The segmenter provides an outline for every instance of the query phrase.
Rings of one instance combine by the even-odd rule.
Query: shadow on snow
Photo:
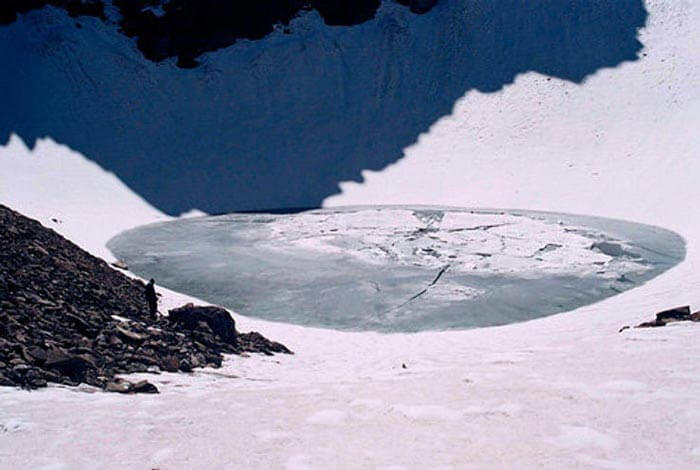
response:
[[[143,58],[132,41],[95,18],[79,18],[81,25],[57,9],[47,8],[24,15],[18,22],[0,29],[0,67],[2,71],[0,142],[15,133],[31,144],[45,135],[80,152],[113,173],[154,206],[173,215],[194,208],[211,213],[286,207],[318,207],[327,196],[337,193],[339,181],[360,180],[362,170],[379,170],[403,157],[403,151],[440,118],[451,113],[455,102],[468,91],[496,92],[522,72],[533,71],[578,83],[599,69],[635,59],[642,46],[636,36],[648,17],[642,0],[443,0],[429,13],[418,17],[392,4],[384,4],[373,21],[352,27],[327,27],[312,13],[293,22],[289,36],[278,32],[260,41],[242,41],[229,48],[202,56],[202,66],[192,70],[177,69],[173,62],[155,64]]]

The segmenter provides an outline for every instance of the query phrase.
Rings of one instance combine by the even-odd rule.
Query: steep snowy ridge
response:
[[[446,0],[425,15],[406,18],[407,10],[384,5],[373,21],[340,31],[320,29],[320,18],[311,15],[292,24],[292,34],[273,33],[269,38],[204,55],[199,69],[178,71],[173,63],[145,63],[133,43],[87,19],[79,31],[70,18],[42,10],[0,29],[0,65],[6,85],[0,89],[0,134],[16,136],[0,152],[0,202],[50,224],[53,210],[61,216],[55,227],[93,252],[105,252],[104,243],[119,231],[166,217],[153,206],[174,214],[194,206],[206,210],[290,205],[431,204],[550,210],[620,218],[657,225],[678,232],[686,241],[686,260],[649,283],[593,305],[543,319],[496,328],[412,334],[345,333],[237,318],[242,328],[263,330],[296,351],[295,358],[230,360],[220,372],[203,371],[190,378],[165,374],[151,378],[163,393],[155,399],[88,395],[57,388],[35,394],[0,389],[0,462],[11,468],[195,468],[697,468],[700,463],[700,347],[697,324],[681,323],[657,329],[617,329],[651,319],[654,310],[688,304],[700,309],[700,227],[697,182],[700,177],[700,59],[700,5],[694,0],[526,1]],[[565,63],[577,51],[587,67]],[[168,292],[166,307],[185,300]],[[568,28],[542,27],[569,18]]]
[[[200,56],[201,66],[192,70],[177,69],[173,60],[155,64],[145,59],[133,41],[96,18],[82,17],[80,29],[65,12],[49,7],[22,15],[16,23],[0,28],[0,65],[5,72],[0,98],[7,111],[0,115],[0,141],[15,133],[31,146],[36,138],[47,136],[83,154],[117,176],[135,192],[157,208],[173,216],[194,208],[210,213],[257,209],[320,206],[325,198],[338,192],[339,181],[360,181],[362,170],[379,170],[403,157],[403,151],[440,118],[450,114],[456,101],[471,89],[493,94],[524,72],[535,71],[576,83],[601,69],[637,59],[642,46],[636,35],[648,16],[641,0],[568,0],[452,0],[438,3],[430,12],[420,16],[393,2],[383,2],[374,19],[352,27],[327,27],[317,12],[308,12],[289,23],[289,35],[280,30],[259,41],[240,41],[230,47]],[[541,93],[557,93],[559,82],[541,88]]]
[[[240,39],[259,39],[266,36],[276,29],[281,28],[287,33],[290,20],[313,9],[319,12],[327,26],[350,26],[368,21],[374,17],[382,1],[378,0],[355,0],[351,2],[334,0],[263,0],[234,2],[215,0],[81,0],[8,0],[0,5],[0,25],[15,22],[19,14],[45,7],[49,5],[63,9],[72,17],[89,16],[101,19],[109,24],[119,25],[119,32],[137,38],[137,46],[149,60],[161,61],[169,57],[178,57],[177,65],[186,69],[198,66],[197,57],[203,53],[230,46]],[[413,13],[425,14],[434,6],[437,0],[400,0],[400,4],[408,6]],[[75,25],[81,27],[79,20]]]

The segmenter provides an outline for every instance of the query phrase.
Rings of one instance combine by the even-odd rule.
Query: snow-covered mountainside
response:
[[[230,46],[240,39],[261,39],[280,27],[289,35],[288,22],[311,9],[317,11],[328,26],[350,26],[363,23],[374,18],[382,0],[354,0],[349,2],[342,0],[247,0],[234,2],[217,0],[7,0],[0,6],[0,24],[8,24],[17,20],[18,15],[50,5],[65,10],[71,17],[92,16],[113,25],[119,25],[119,31],[129,36],[137,38],[137,46],[149,60],[160,61],[170,57],[178,57],[177,65],[186,69],[198,66],[197,57],[203,53]],[[408,7],[413,13],[426,14],[438,0],[396,0],[401,4]]]
[[[415,204],[538,209],[627,219],[672,229],[686,240],[686,260],[647,284],[577,310],[528,322],[475,330],[391,335],[329,331],[236,317],[241,328],[262,330],[295,350],[294,358],[229,360],[220,371],[203,371],[189,377],[167,374],[150,377],[162,392],[158,397],[117,397],[53,388],[35,394],[0,388],[0,462],[10,468],[610,468],[697,468],[700,463],[700,347],[697,324],[678,323],[662,328],[617,330],[652,318],[653,312],[679,304],[700,308],[700,212],[697,185],[700,178],[700,4],[694,0],[498,0],[444,0],[424,16],[385,3],[372,21],[344,29],[327,28],[313,12],[291,23],[291,30],[202,55],[200,68],[182,71],[171,60],[156,64],[144,60],[133,41],[107,28],[99,19],[73,19],[51,8],[32,12],[0,30],[1,133],[17,135],[0,150],[0,202],[41,220],[93,252],[108,254],[104,243],[122,230],[165,218],[153,205],[173,215],[194,206],[206,210],[292,205]],[[166,292],[166,306],[184,303],[182,297]]]
[[[576,84],[603,68],[638,59],[642,45],[636,36],[648,17],[642,0],[445,0],[421,16],[392,1],[382,2],[373,19],[354,26],[328,26],[315,10],[305,12],[280,29],[257,41],[241,40],[227,48],[198,56],[201,66],[187,71],[176,66],[175,58],[155,64],[143,56],[136,41],[119,32],[119,26],[88,15],[74,19],[63,10],[51,6],[19,15],[17,21],[0,28],[0,67],[4,71],[1,90],[0,141],[15,133],[31,146],[36,138],[47,136],[83,154],[117,176],[150,204],[173,216],[193,208],[212,213],[249,209],[320,206],[325,198],[338,192],[339,181],[360,181],[362,170],[379,170],[403,157],[404,150],[441,117],[451,114],[456,101],[471,89],[494,94],[525,72],[535,71]],[[547,95],[563,93],[561,82],[542,82],[538,92]],[[479,120],[475,109],[468,113]]]

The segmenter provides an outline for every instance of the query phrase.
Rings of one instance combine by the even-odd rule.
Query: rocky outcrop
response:
[[[238,344],[241,351],[250,352],[259,352],[268,355],[272,355],[275,353],[293,354],[287,347],[280,343],[268,339],[257,332],[250,332],[248,333],[242,333],[238,334]]]
[[[691,311],[690,306],[683,306],[665,310],[657,313],[655,319],[651,321],[644,322],[637,326],[638,328],[653,327],[658,327],[665,326],[669,323],[681,321],[700,321],[700,312],[691,315]]]
[[[663,327],[670,323],[683,321],[700,322],[700,311],[692,313],[690,306],[682,306],[669,309],[656,313],[654,320],[641,323],[635,328],[646,328]],[[620,328],[619,332],[625,331],[631,327],[627,325]]]
[[[169,311],[168,319],[170,323],[191,332],[199,332],[215,337],[217,341],[222,341],[236,347],[236,337],[235,322],[228,312],[223,308],[212,306],[201,306],[197,307],[190,303],[184,306]]]
[[[155,387],[149,384],[132,384],[115,379],[115,375],[136,372],[180,371],[188,372],[197,367],[220,367],[224,354],[290,352],[287,348],[253,333],[247,335],[238,333],[233,320],[226,310],[216,307],[195,307],[190,305],[174,310],[172,321],[165,317],[154,319],[149,315],[142,282],[129,278],[40,224],[0,205],[0,355],[0,384],[34,388],[45,386],[50,382],[72,385],[84,383],[123,393],[153,393]]]
[[[0,25],[14,22],[17,18],[17,14],[44,7],[49,5],[65,9],[71,17],[86,16],[92,16],[105,19],[104,8],[104,3],[100,0],[3,0],[0,4]]]
[[[348,26],[360,24],[374,18],[382,0],[253,0],[233,1],[211,0],[113,0],[120,15],[119,26],[121,32],[136,39],[138,47],[148,60],[161,61],[170,57],[178,57],[178,67],[189,68],[199,65],[196,59],[203,53],[230,46],[240,39],[259,39],[266,36],[279,26],[287,30],[290,21],[304,11],[317,10],[326,24],[332,26]],[[103,0],[10,0],[0,5],[0,24],[8,24],[15,21],[18,13],[22,13],[48,5],[63,8],[72,16],[86,15],[98,17],[106,21]],[[437,0],[398,0],[416,14],[426,13],[436,4]]]

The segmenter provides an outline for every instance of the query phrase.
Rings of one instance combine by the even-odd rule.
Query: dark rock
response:
[[[220,367],[222,363],[222,359],[221,356],[208,354],[205,359],[208,367]]]
[[[280,343],[269,340],[257,332],[251,332],[249,333],[241,333],[238,338],[241,351],[250,352],[261,352],[266,354],[277,353],[294,354],[287,347]]]
[[[690,316],[690,306],[684,306],[682,307],[678,307],[671,309],[665,310],[656,314],[656,321],[663,321],[667,322],[672,321],[679,321],[688,320]]]
[[[125,340],[134,343],[141,343],[148,338],[148,334],[142,334],[136,333],[128,329],[123,327],[117,326],[116,330],[121,337]]]
[[[23,13],[49,5],[65,9],[69,15],[73,17],[82,16],[92,16],[105,19],[104,10],[104,4],[102,0],[3,0],[0,4],[0,24],[9,24],[17,20],[17,13]],[[51,218],[55,223],[59,222],[56,218]]]
[[[70,355],[60,349],[56,348],[49,351],[45,363],[46,368],[60,372],[61,375],[68,377],[75,382],[84,382],[88,371],[96,368],[95,364],[85,356],[79,355]]]
[[[137,39],[136,44],[146,58],[153,61],[161,61],[170,57],[177,57],[177,67],[192,68],[199,65],[197,59],[202,53],[228,47],[240,39],[254,40],[263,38],[281,26],[287,34],[292,32],[288,27],[291,20],[309,10],[316,10],[328,26],[349,26],[363,23],[374,18],[382,0],[267,0],[245,1],[195,0],[114,0],[110,5],[117,9],[120,16],[120,33]],[[18,14],[49,5],[65,9],[72,17],[84,15],[96,17],[108,22],[104,12],[105,0],[3,0],[0,4],[0,25],[15,22]],[[409,7],[412,12],[422,14],[432,9],[438,0],[397,0],[400,4]],[[148,7],[160,6],[164,14],[156,15]]]
[[[697,320],[693,320],[693,315],[691,315],[691,311],[689,306],[683,306],[666,310],[656,313],[656,317],[655,320],[644,322],[638,325],[637,328],[662,327],[672,322],[685,321],[699,321]]]
[[[286,352],[286,348],[257,334],[246,335],[243,348],[238,345],[235,324],[228,312],[217,307],[195,307],[191,305],[175,310],[171,320],[164,318],[153,318],[149,315],[142,282],[127,277],[40,224],[0,205],[0,332],[0,385],[17,386],[29,389],[45,386],[50,382],[74,386],[82,382],[94,386],[130,394],[130,385],[121,379],[114,379],[115,374],[164,370],[190,372],[194,367],[221,366],[224,353],[240,354],[245,351],[269,354],[276,351]],[[143,385],[144,392],[153,393],[151,386]]]
[[[141,380],[141,381],[134,383],[131,390],[135,393],[144,393],[155,394],[159,393],[157,387],[146,380]]]
[[[12,380],[11,380],[2,373],[0,373],[0,386],[14,386],[15,384],[16,383]]]
[[[12,383],[21,387],[31,389],[46,386],[46,380],[43,378],[41,369],[23,364],[14,366],[5,378],[12,382]]]
[[[144,393],[155,394],[159,393],[157,387],[146,380],[143,380],[133,383],[127,380],[121,378],[117,378],[107,384],[105,388],[106,391],[110,392],[126,394],[135,393]]]
[[[47,351],[41,348],[37,347],[32,347],[27,350],[25,357],[28,360],[32,360],[38,364],[42,364],[46,362],[47,358]]]
[[[232,345],[236,345],[236,334],[235,323],[229,312],[222,308],[211,306],[195,306],[191,304],[186,305],[169,311],[168,319],[172,323],[187,330],[193,331],[198,329],[200,322],[206,323],[213,334],[218,335],[221,341]]]
[[[105,390],[109,392],[122,393],[130,393],[133,385],[128,381],[118,378],[113,381],[111,381],[106,385]]]
[[[11,370],[11,373],[15,375],[24,375],[30,368],[31,367],[25,364],[19,364],[14,366],[13,366]]]
[[[179,369],[180,371],[188,373],[192,371],[192,365],[188,359],[182,359],[179,364]]]
[[[65,319],[70,322],[77,332],[85,336],[93,338],[97,335],[97,328],[91,326],[89,322],[78,316],[70,313],[65,313],[64,316]]]
[[[700,322],[700,311],[698,311],[691,314],[689,319],[694,322]]]

